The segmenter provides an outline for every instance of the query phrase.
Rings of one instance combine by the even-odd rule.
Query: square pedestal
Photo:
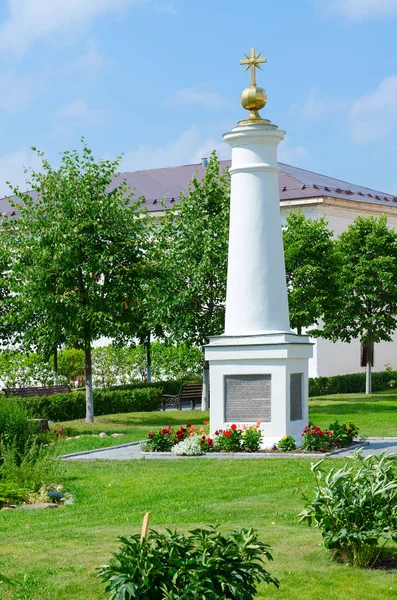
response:
[[[219,336],[210,338],[210,342],[205,349],[205,356],[210,366],[210,429],[212,434],[217,430],[226,428],[234,423],[240,426],[244,424],[249,426],[260,421],[260,428],[263,433],[263,447],[271,447],[285,435],[293,436],[297,444],[301,444],[301,434],[308,421],[308,360],[312,355],[313,344],[309,342],[309,336],[301,336],[290,333],[269,333],[249,336]]]

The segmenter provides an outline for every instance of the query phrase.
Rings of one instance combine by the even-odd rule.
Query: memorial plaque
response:
[[[224,379],[225,405],[225,421],[228,422],[234,421],[242,423],[247,422],[257,422],[255,421],[267,422],[271,422],[271,374],[267,375],[226,375]]]
[[[293,421],[302,420],[303,416],[302,413],[302,389],[303,373],[295,373],[290,375],[290,420]]]

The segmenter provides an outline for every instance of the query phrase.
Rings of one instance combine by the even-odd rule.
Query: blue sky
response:
[[[220,136],[244,117],[239,95],[250,79],[238,62],[253,45],[269,60],[258,75],[258,84],[267,89],[268,103],[262,114],[287,132],[286,140],[280,147],[279,160],[397,195],[397,54],[396,50],[397,0],[252,0],[248,3],[234,0],[4,0],[0,4],[0,129],[2,144],[0,152],[0,195],[7,193],[6,181],[23,186],[23,168],[40,164],[29,148],[33,145],[45,151],[55,165],[61,151],[77,147],[83,134],[98,158],[124,154],[122,170],[135,170],[197,162],[215,148],[223,159],[230,155]]]

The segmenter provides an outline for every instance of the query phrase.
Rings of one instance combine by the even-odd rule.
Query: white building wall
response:
[[[397,227],[397,207],[385,207],[381,205],[373,205],[348,201],[330,199],[329,202],[303,200],[301,204],[295,201],[291,206],[281,206],[281,215],[282,223],[285,224],[286,217],[290,211],[300,209],[306,217],[315,219],[323,217],[328,221],[328,226],[337,236],[348,228],[358,216],[379,216],[387,213],[388,224],[392,227]],[[315,343],[313,350],[313,358],[309,359],[309,377],[330,376],[361,372],[366,371],[360,364],[361,349],[359,340],[354,340],[350,343],[334,342],[319,338],[311,340]],[[375,344],[374,355],[374,371],[382,371],[388,363],[397,371],[397,332],[395,332],[392,342],[383,342]]]

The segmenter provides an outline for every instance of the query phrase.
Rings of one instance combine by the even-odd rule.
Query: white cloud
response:
[[[102,54],[99,51],[96,41],[92,39],[88,42],[86,51],[82,54],[68,63],[65,68],[65,72],[68,73],[75,71],[86,71],[89,73],[93,74],[101,70],[105,66],[106,61]]]
[[[331,100],[327,98],[327,101],[318,100],[316,96],[316,91],[312,89],[308,92],[308,96],[302,109],[304,118],[308,120],[321,120],[330,114],[344,110],[347,108],[347,102],[342,100]]]
[[[0,157],[0,198],[12,194],[9,187],[6,182],[9,181],[12,186],[19,186],[22,192],[26,191],[30,188],[26,183],[26,178],[29,176],[24,171],[30,167],[35,170],[40,170],[41,165],[41,161],[33,151],[22,148],[14,152]]]
[[[313,0],[315,4],[327,14],[338,14],[350,20],[358,21],[370,18],[379,18],[393,16],[397,15],[397,0]]]
[[[50,39],[73,34],[78,30],[87,26],[91,20],[109,13],[118,12],[132,5],[142,5],[155,11],[164,10],[170,13],[173,9],[173,3],[168,0],[37,0],[8,0],[8,16],[0,26],[0,48],[4,51],[13,51],[21,55],[25,53],[27,49],[37,42]]]
[[[59,123],[69,126],[72,121],[74,126],[85,127],[99,124],[105,120],[106,116],[106,112],[101,109],[94,109],[90,108],[85,100],[80,99],[74,101],[69,104],[62,106],[56,111],[55,115]]]
[[[156,146],[142,145],[125,153],[120,168],[121,171],[133,171],[137,170],[175,166],[200,162],[201,157],[208,157],[211,151],[215,149],[220,159],[230,158],[230,151],[229,147],[215,139],[205,138],[201,133],[198,127],[191,127],[182,133],[179,138],[172,140],[163,146]]]
[[[288,164],[295,166],[299,166],[303,167],[308,164],[309,160],[309,154],[306,148],[302,146],[289,146],[287,141],[283,141],[280,145],[278,152],[278,160],[283,163]]]
[[[349,111],[349,127],[350,133],[354,141],[363,142],[379,141],[385,139],[397,126],[397,76],[393,75],[386,78],[380,83],[377,89],[373,92],[360,98],[353,103]]]
[[[217,92],[201,91],[194,88],[186,88],[178,91],[167,99],[169,103],[184,106],[201,106],[205,108],[216,109],[221,109],[228,105],[228,101]]]

